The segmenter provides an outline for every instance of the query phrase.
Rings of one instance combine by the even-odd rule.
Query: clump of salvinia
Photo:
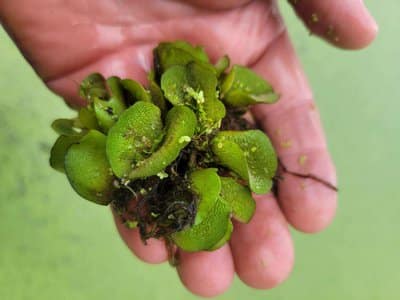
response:
[[[273,148],[267,136],[259,130],[253,128],[242,116],[250,105],[275,102],[277,97],[270,85],[259,76],[247,68],[237,65],[229,67],[229,59],[226,55],[213,65],[202,47],[194,47],[183,41],[159,44],[154,50],[154,69],[149,73],[147,88],[132,79],[123,79],[116,77],[105,78],[97,73],[89,75],[80,85],[80,96],[88,101],[86,107],[81,108],[74,119],[57,119],[52,126],[60,134],[51,151],[50,163],[53,168],[65,173],[71,185],[80,196],[95,203],[103,205],[111,204],[128,227],[138,227],[143,241],[151,237],[164,239],[187,251],[213,250],[219,248],[229,240],[233,228],[231,218],[246,223],[251,219],[256,206],[251,193],[264,194],[270,190],[277,166],[277,159]]]

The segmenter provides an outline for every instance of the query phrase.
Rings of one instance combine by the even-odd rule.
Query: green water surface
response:
[[[400,3],[394,0],[378,1],[368,0],[367,3],[380,24],[380,35],[372,48],[359,52],[338,51],[309,35],[296,19],[286,4],[282,5],[294,41],[315,93],[333,157],[337,165],[341,191],[338,215],[332,226],[321,234],[315,236],[294,233],[297,260],[291,278],[273,291],[259,291],[248,288],[237,279],[229,291],[217,299],[326,300],[385,300],[400,299],[400,188],[398,171],[400,167],[400,24],[399,19]],[[0,31],[0,299],[8,300],[21,299],[97,299],[196,299],[182,287],[173,269],[166,264],[159,266],[147,265],[133,258],[116,233],[109,210],[82,200],[72,190],[64,176],[52,170],[48,165],[49,148],[56,136],[50,129],[49,123],[55,118],[72,114],[60,100],[46,89],[23,59],[4,32]]]

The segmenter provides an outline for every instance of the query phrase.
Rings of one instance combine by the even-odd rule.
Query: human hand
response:
[[[282,98],[274,105],[258,106],[253,109],[254,116],[271,138],[278,152],[280,160],[287,169],[296,173],[309,174],[335,185],[335,172],[329,156],[311,91],[299,64],[274,1],[229,0],[225,1],[198,0],[186,1],[73,0],[67,1],[42,0],[32,1],[12,0],[0,0],[0,19],[25,56],[50,89],[63,97],[72,105],[83,104],[77,93],[77,85],[88,73],[99,72],[107,76],[116,75],[146,82],[146,73],[151,65],[152,49],[160,41],[183,39],[195,44],[204,45],[211,58],[215,59],[227,53],[234,63],[249,66],[270,81]],[[251,222],[245,225],[236,223],[231,243],[214,252],[181,253],[181,262],[178,268],[179,275],[186,287],[195,294],[206,296],[214,296],[226,290],[230,284],[235,271],[247,285],[257,288],[272,288],[284,280],[290,272],[293,264],[293,247],[287,223],[299,230],[310,233],[320,231],[332,221],[336,207],[336,192],[320,181],[286,173],[278,186],[278,200],[273,195],[257,196],[257,210]],[[356,49],[368,45],[375,37],[377,28],[360,0],[292,0],[293,6],[313,32],[325,38],[339,47]],[[162,241],[150,240],[147,246],[142,244],[137,230],[128,230],[116,219],[118,230],[130,249],[141,259],[150,263],[159,263],[167,260],[167,251]]]

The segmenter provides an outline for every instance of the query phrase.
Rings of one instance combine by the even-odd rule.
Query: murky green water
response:
[[[369,4],[381,27],[380,35],[373,47],[358,53],[338,51],[308,36],[284,4],[285,11],[295,43],[314,89],[334,159],[337,165],[341,187],[338,217],[330,228],[321,234],[313,236],[294,233],[297,259],[293,274],[287,282],[273,291],[256,291],[246,287],[237,279],[230,291],[218,299],[256,299],[337,300],[341,299],[362,300],[385,300],[398,299],[400,292],[400,237],[400,197],[398,169],[400,165],[400,62],[399,57],[400,49],[398,13],[400,5],[396,0],[382,2],[369,0]],[[172,269],[168,265],[149,266],[134,259],[116,234],[109,211],[81,200],[71,189],[63,176],[50,169],[47,163],[49,148],[55,137],[49,126],[52,119],[69,114],[68,109],[55,96],[48,92],[19,54],[4,32],[0,32],[0,299],[98,299],[195,299],[180,284]]]

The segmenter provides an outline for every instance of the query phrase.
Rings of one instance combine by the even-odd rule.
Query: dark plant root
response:
[[[189,188],[189,184],[185,178],[176,174],[171,170],[175,167],[171,165],[167,173],[169,177],[163,180],[155,176],[129,184],[123,189],[121,189],[120,195],[115,195],[115,199],[112,203],[114,210],[122,217],[122,221],[128,225],[135,221],[142,239],[145,244],[148,238],[156,238],[167,237],[174,233],[192,225],[196,214],[197,201],[197,197]]]
[[[241,131],[245,130],[256,129],[256,125],[252,124],[242,116],[247,112],[241,108],[237,108],[227,107],[227,113],[221,124],[221,130],[230,130]]]
[[[336,192],[340,191],[339,190],[336,186],[322,178],[319,177],[313,174],[307,173],[303,173],[295,172],[290,170],[284,165],[280,159],[278,159],[278,162],[280,170],[274,179],[274,185],[272,191],[275,196],[278,196],[278,191],[277,186],[279,181],[284,180],[284,173],[289,174],[298,177],[307,179],[311,179],[319,183]]]
[[[175,267],[179,265],[180,261],[180,257],[179,252],[177,247],[172,240],[167,237],[166,239],[165,237],[165,245],[167,249],[168,254],[168,258],[169,264],[173,267]]]

